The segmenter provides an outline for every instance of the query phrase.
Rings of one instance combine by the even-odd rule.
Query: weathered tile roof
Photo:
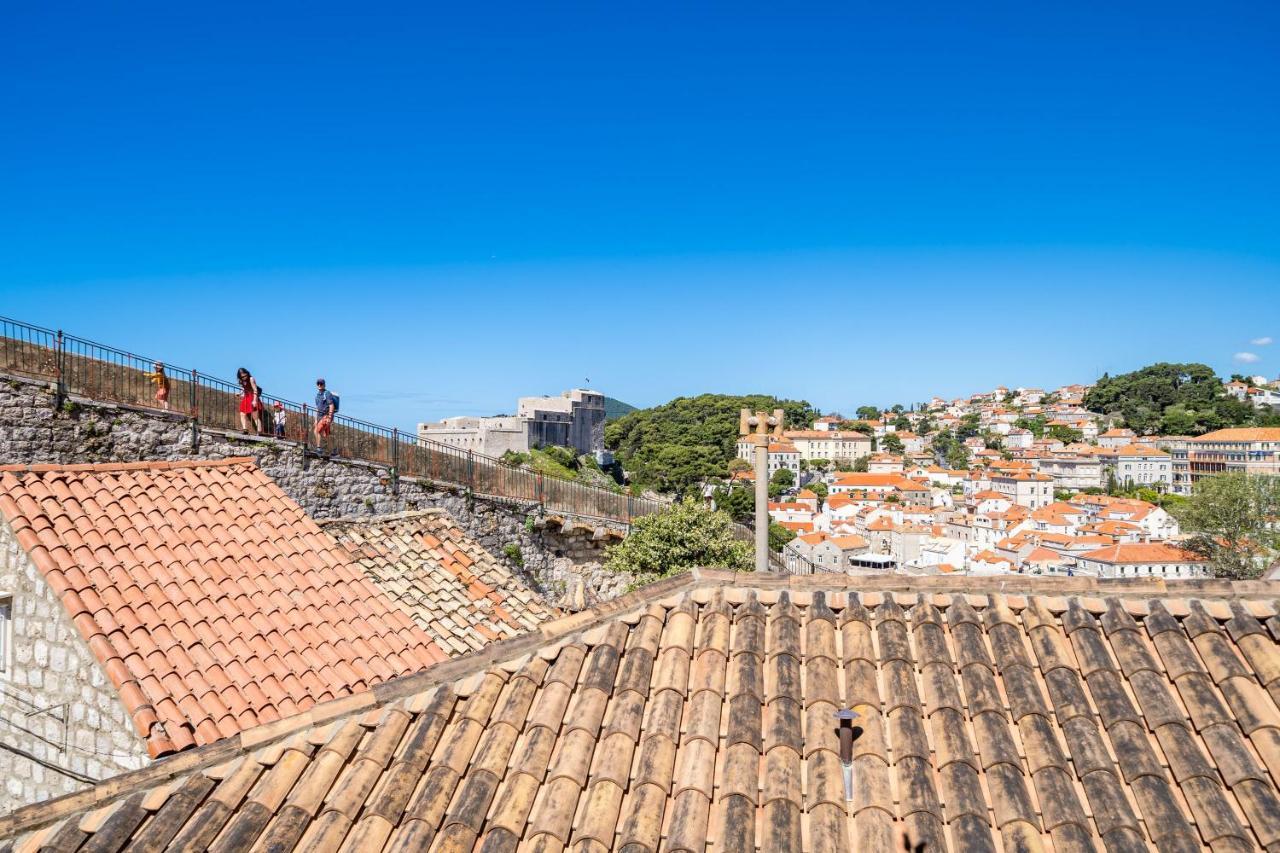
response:
[[[902,578],[778,577],[701,571],[543,625],[538,632],[382,685],[75,794],[0,818],[0,838],[10,837],[16,850],[136,847],[140,849],[549,850],[893,850],[1090,850],[1280,849],[1280,652],[1275,583],[926,578]],[[836,712],[855,711],[847,792]]]
[[[0,467],[0,511],[116,687],[152,757],[205,744],[427,667],[447,657],[431,638],[365,577],[363,571],[251,459],[236,458],[219,461]]]
[[[321,522],[322,528],[339,542],[364,569],[368,578],[390,596],[451,656],[473,652],[495,640],[527,632],[556,614],[526,582],[459,528],[452,516],[444,510],[430,510],[374,519]]]

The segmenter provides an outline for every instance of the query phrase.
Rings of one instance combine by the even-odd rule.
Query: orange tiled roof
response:
[[[424,668],[447,657],[282,490],[247,457],[219,461],[0,467],[0,511],[106,672],[153,757],[212,742],[248,728],[303,711],[317,703],[369,689],[374,684]]]
[[[351,850],[927,850],[1272,850],[1280,840],[1276,697],[1280,690],[1280,648],[1264,623],[1275,618],[1276,584],[1096,582],[1089,579],[979,579],[950,574],[895,580],[833,576],[797,578],[708,572],[661,583],[590,613],[543,625],[542,634],[513,640],[500,658],[487,651],[313,710],[291,727],[244,733],[234,750],[214,748],[179,767],[154,766],[0,819],[0,837],[13,837],[16,849]],[[853,710],[852,771],[846,793],[836,713]]]
[[[1115,454],[1119,456],[1150,457],[1157,457],[1170,456],[1167,452],[1153,446],[1146,446],[1134,443],[1115,449]]]
[[[367,577],[402,607],[452,657],[479,649],[491,642],[535,629],[542,622],[556,614],[527,583],[460,529],[451,515],[441,509],[382,518],[322,523],[323,529],[337,540],[365,570]]]
[[[1265,427],[1261,428],[1230,428],[1213,431],[1191,439],[1195,442],[1229,442],[1262,441],[1280,442],[1280,428],[1272,427]]]
[[[1162,543],[1119,543],[1085,553],[1081,558],[1110,563],[1169,563],[1208,562],[1203,557],[1175,546]]]

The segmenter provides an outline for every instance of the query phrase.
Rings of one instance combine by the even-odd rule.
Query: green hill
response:
[[[637,407],[631,405],[611,397],[605,397],[605,404],[606,422],[610,422],[618,419],[632,412],[637,411]]]
[[[605,426],[605,445],[615,452],[635,483],[666,492],[682,491],[710,477],[727,477],[727,462],[735,456],[739,413],[742,408],[771,411],[777,407],[785,410],[787,428],[807,427],[819,413],[806,401],[783,400],[767,395],[749,395],[741,396],[705,394],[694,397],[682,397],[653,408],[635,410]]]
[[[1121,416],[1125,425],[1140,434],[1199,434],[1219,428],[1250,424],[1269,425],[1278,418],[1272,413],[1255,409],[1251,404],[1235,400],[1224,393],[1221,380],[1208,365],[1197,363],[1176,364],[1158,363],[1132,372],[1113,376],[1105,375],[1086,393],[1084,407],[1096,413]]]

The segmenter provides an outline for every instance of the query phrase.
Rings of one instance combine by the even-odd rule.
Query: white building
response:
[[[1147,486],[1162,491],[1170,490],[1173,485],[1173,458],[1168,452],[1153,446],[1132,444],[1116,449],[1113,463],[1116,480],[1123,485]]]
[[[784,432],[784,438],[794,446],[804,461],[819,459],[833,461],[840,460],[853,461],[871,453],[871,437],[857,431],[841,431],[823,428],[816,428],[812,430],[793,430]]]
[[[1098,446],[1114,449],[1133,444],[1137,436],[1132,430],[1125,428],[1112,428],[1098,435],[1097,440]]]
[[[1029,449],[1033,446],[1034,440],[1034,435],[1030,430],[1012,426],[1002,440],[1003,444],[1006,449]]]
[[[1077,562],[1083,573],[1096,575],[1101,578],[1151,577],[1170,578],[1203,578],[1211,575],[1208,563],[1204,558],[1175,546],[1163,543],[1121,543],[1085,553],[1077,557]]]
[[[991,489],[1008,497],[1014,503],[1032,510],[1045,506],[1053,501],[1053,478],[1043,473],[1017,472],[1015,473],[997,473],[991,475]]]

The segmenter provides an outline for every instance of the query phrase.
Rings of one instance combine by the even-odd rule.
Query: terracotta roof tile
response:
[[[468,537],[446,511],[432,510],[375,519],[325,522],[323,527],[353,556],[367,578],[379,587],[443,647],[455,656],[477,650],[496,639],[514,636],[536,628],[541,622],[556,615],[556,611],[542,603],[540,596],[506,565]]]
[[[506,644],[376,688],[380,707],[315,706],[309,718],[235,753],[222,748],[176,775],[145,769],[66,800],[31,807],[0,823],[22,843],[46,823],[42,843],[192,846],[211,849],[515,849],[847,849],[1042,849],[1258,849],[1280,844],[1280,710],[1276,704],[1280,649],[1265,622],[1275,619],[1276,584],[1203,582],[1110,583],[1087,579],[913,578],[908,592],[893,579],[699,573],[562,620]],[[847,791],[836,711],[856,712]]]
[[[253,649],[283,652],[272,664],[296,700],[326,698],[366,687],[350,682],[323,687],[312,671],[326,629],[339,636],[369,637],[348,653],[348,663],[367,672],[371,682],[414,672],[444,658],[443,652],[381,593],[263,472],[246,458],[213,462],[3,467],[4,514],[113,683],[153,756],[235,734],[245,720],[254,725],[258,704],[236,697],[240,718],[233,715],[203,676],[211,666],[233,671]],[[323,590],[343,606],[302,610],[293,601],[302,590]],[[269,614],[238,589],[269,589],[280,607]],[[196,527],[200,518],[220,518],[220,524]]]

